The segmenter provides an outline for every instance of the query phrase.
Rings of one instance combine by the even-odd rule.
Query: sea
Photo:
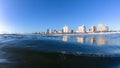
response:
[[[77,34],[69,35],[65,34],[59,35],[52,35],[34,34],[0,34],[0,68],[120,68],[120,33],[115,33],[113,34]]]

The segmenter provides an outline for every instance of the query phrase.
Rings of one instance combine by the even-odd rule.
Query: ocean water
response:
[[[18,34],[1,34],[0,37],[0,68],[120,68],[120,34],[92,34],[74,35],[44,35],[24,34],[26,35]]]

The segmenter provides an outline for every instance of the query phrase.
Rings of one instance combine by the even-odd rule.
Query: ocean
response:
[[[32,34],[0,34],[0,68],[120,68],[120,34],[90,34],[72,35],[64,35],[66,34],[60,35],[50,35]]]

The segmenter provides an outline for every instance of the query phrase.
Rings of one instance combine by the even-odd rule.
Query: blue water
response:
[[[120,34],[92,34],[74,35],[41,35],[27,34],[23,35],[19,34],[1,34],[0,37],[0,68],[33,68],[37,67],[42,68],[89,68],[90,66],[93,68],[119,68],[120,66]]]

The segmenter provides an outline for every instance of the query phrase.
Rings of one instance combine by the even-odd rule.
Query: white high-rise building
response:
[[[104,24],[99,24],[98,27],[98,31],[101,32],[105,32],[109,31],[109,27],[107,26],[102,25]]]
[[[86,32],[86,28],[83,24],[82,26],[79,26],[78,29],[78,33],[85,33]]]
[[[96,32],[96,26],[92,26],[90,30],[89,28],[89,32]]]
[[[69,27],[65,25],[63,28],[63,33],[69,33]]]

